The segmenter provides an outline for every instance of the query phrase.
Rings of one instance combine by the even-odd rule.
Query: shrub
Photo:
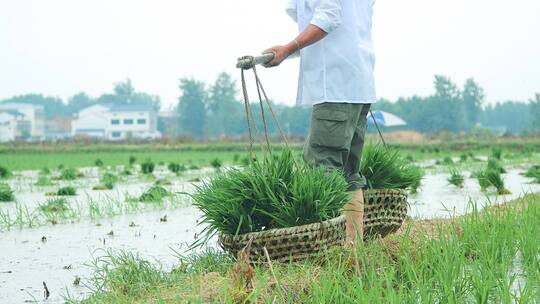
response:
[[[171,195],[170,192],[161,186],[157,185],[154,185],[140,196],[139,201],[144,202],[160,202],[166,197]]]
[[[299,162],[295,165],[292,154],[290,150],[285,150],[276,158],[266,156],[262,161],[255,162],[249,167],[242,169],[231,169],[216,175],[209,181],[198,186],[194,195],[194,205],[202,211],[203,215],[200,224],[205,226],[201,243],[205,242],[216,233],[239,234],[276,228],[288,227],[324,221],[339,216],[342,208],[350,196],[346,193],[347,183],[341,173],[335,171],[331,172],[322,168],[314,168]]]
[[[77,179],[80,175],[78,171],[76,169],[72,168],[66,168],[62,170],[60,177],[60,179],[65,180],[73,180]]]
[[[149,174],[153,173],[155,166],[154,161],[153,163],[150,159],[146,159],[141,165],[141,169],[144,174]]]
[[[57,195],[62,196],[75,196],[76,194],[76,190],[75,188],[70,186],[60,188],[57,192]]]
[[[5,167],[1,166],[0,167],[0,179],[4,179],[9,178],[12,174],[10,170]]]
[[[465,180],[464,176],[456,169],[454,168],[450,170],[450,177],[448,178],[448,182],[453,185],[457,187],[462,188]]]
[[[64,198],[55,198],[57,199],[52,199],[48,200],[45,204],[41,204],[39,207],[40,210],[47,213],[61,213],[65,212],[69,210],[69,205],[66,199]]]
[[[0,202],[10,202],[15,200],[14,192],[12,190],[8,184],[6,184],[0,183]]]
[[[401,156],[397,150],[388,150],[380,144],[365,146],[361,163],[360,174],[365,177],[369,188],[374,189],[408,189],[414,192],[419,188],[423,174],[421,168],[413,164],[409,163],[406,159]]]

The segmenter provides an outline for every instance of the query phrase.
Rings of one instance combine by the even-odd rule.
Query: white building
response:
[[[17,112],[23,116],[16,115],[17,125],[16,138],[26,139],[41,140],[45,137],[44,126],[44,110],[43,106],[23,103],[0,103],[0,112]]]
[[[80,111],[76,116],[72,123],[72,136],[80,136],[80,135],[99,138],[103,138],[109,140],[122,140],[130,138],[145,139],[153,139],[160,138],[161,134],[157,130],[157,114],[151,105],[121,105],[99,104],[91,106]]]
[[[16,116],[7,112],[0,112],[0,143],[10,142],[15,140],[16,136],[17,129],[17,125]]]

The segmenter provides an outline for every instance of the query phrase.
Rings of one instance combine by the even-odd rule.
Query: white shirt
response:
[[[329,34],[320,41],[300,51],[300,72],[298,90],[297,104],[315,104],[325,102],[354,103],[375,103],[376,97],[373,71],[375,60],[371,31],[374,0],[288,0],[286,11],[298,24],[301,33],[309,24],[313,24]]]

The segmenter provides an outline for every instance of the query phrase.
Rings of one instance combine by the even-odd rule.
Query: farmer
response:
[[[363,208],[364,202],[362,189],[366,186],[366,180],[359,173],[360,163],[368,114],[371,104],[376,101],[373,71],[375,62],[371,33],[373,0],[289,0],[286,11],[298,23],[300,34],[288,44],[273,47],[265,51],[273,53],[275,57],[265,67],[275,67],[292,54],[300,51],[300,70],[297,103],[304,105],[313,105],[310,133],[304,146],[303,157],[306,162],[337,170],[343,171],[348,181],[348,190],[352,192],[352,200],[343,208],[347,219],[346,231],[349,244],[354,242],[363,235]]]

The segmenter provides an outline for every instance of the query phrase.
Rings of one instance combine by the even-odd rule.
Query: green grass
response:
[[[0,179],[6,179],[12,176],[12,175],[11,171],[7,168],[3,166],[0,166]]]
[[[48,176],[40,175],[37,180],[35,184],[37,186],[42,186],[40,187],[49,186],[53,186],[54,184],[54,183]]]
[[[480,213],[475,207],[470,215],[450,220],[408,222],[401,232],[382,240],[376,240],[360,245],[356,251],[338,248],[322,253],[320,257],[303,262],[282,264],[275,261],[270,269],[266,263],[253,266],[252,287],[246,285],[248,265],[231,261],[230,257],[213,251],[195,255],[192,259],[181,258],[178,267],[169,272],[162,271],[160,267],[131,254],[123,252],[117,253],[110,252],[95,264],[96,277],[89,282],[94,292],[83,303],[326,303],[534,303],[540,299],[540,261],[538,257],[540,250],[540,194],[527,196],[504,207],[490,208]]]
[[[81,177],[81,173],[79,173],[77,169],[73,168],[64,168],[62,170],[59,178],[62,180],[75,180],[80,177]]]
[[[42,211],[46,213],[63,213],[69,210],[70,208],[69,204],[65,198],[57,198],[53,199],[50,199],[43,204],[40,205],[39,208]]]
[[[153,173],[153,172],[155,168],[155,164],[151,159],[147,159],[142,163],[141,164],[141,172],[144,174],[149,174]]]
[[[168,197],[172,195],[168,190],[163,187],[159,185],[153,185],[152,187],[147,190],[139,197],[139,201],[142,202],[149,203],[162,202],[164,198]]]
[[[535,165],[531,167],[530,167],[523,175],[527,177],[532,178],[534,183],[540,183],[540,165]]]

